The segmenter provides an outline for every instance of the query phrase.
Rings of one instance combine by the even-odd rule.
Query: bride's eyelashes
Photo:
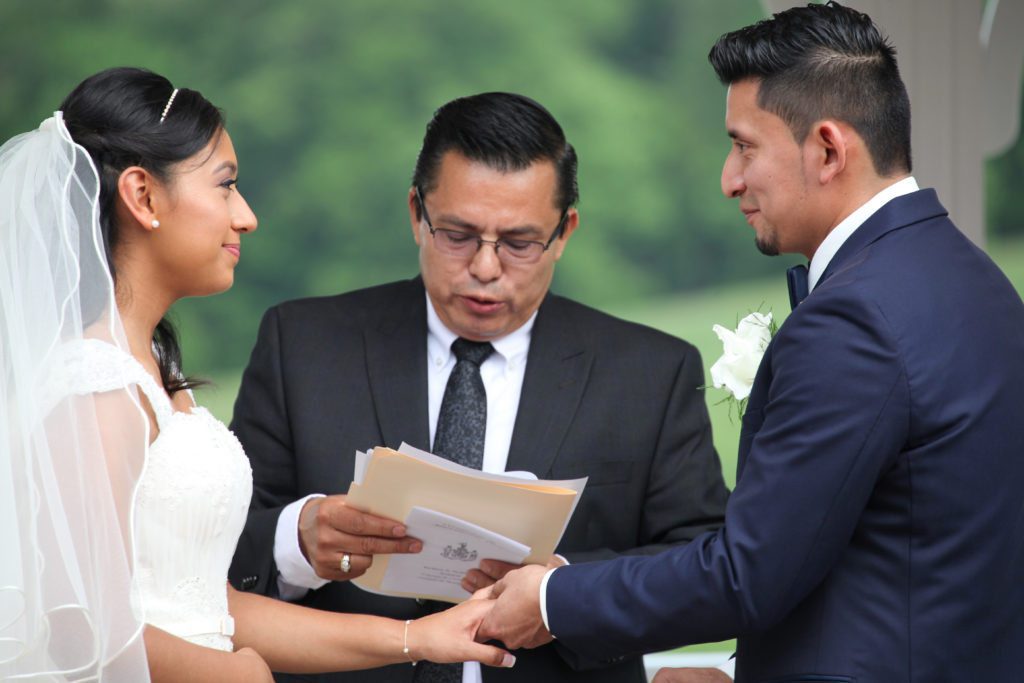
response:
[[[230,178],[220,183],[220,186],[230,191],[236,188],[238,182],[237,178]]]

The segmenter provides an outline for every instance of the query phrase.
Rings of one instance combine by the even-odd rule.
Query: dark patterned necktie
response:
[[[491,344],[486,342],[474,342],[459,337],[451,346],[457,360],[446,385],[439,414],[433,447],[434,453],[466,467],[481,469],[483,459],[487,412],[486,393],[480,373],[480,366],[494,350]],[[439,664],[423,661],[417,665],[414,679],[415,683],[461,683],[463,664]],[[450,607],[448,603],[428,601],[428,606],[436,612]]]
[[[434,453],[464,466],[480,469],[482,464],[487,414],[486,393],[480,373],[480,365],[495,351],[489,342],[474,342],[459,337],[451,346],[457,360],[446,385],[439,414],[433,447]]]

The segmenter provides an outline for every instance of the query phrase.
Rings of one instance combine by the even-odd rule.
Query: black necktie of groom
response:
[[[787,282],[791,309],[795,309],[807,296],[809,292],[808,275],[808,268],[804,265],[799,265],[791,267],[787,271]]]

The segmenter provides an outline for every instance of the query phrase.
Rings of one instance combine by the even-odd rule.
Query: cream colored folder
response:
[[[529,480],[507,475],[490,474],[467,468],[402,444],[401,451],[380,447],[372,449],[361,473],[358,464],[356,478],[348,492],[348,504],[376,515],[404,521],[414,507],[426,508],[462,519],[528,546],[531,550],[524,563],[546,563],[554,552],[586,483],[586,479],[559,481]],[[453,602],[450,597],[382,590],[381,586],[390,555],[377,555],[368,571],[353,582],[364,590],[393,596],[426,598]]]

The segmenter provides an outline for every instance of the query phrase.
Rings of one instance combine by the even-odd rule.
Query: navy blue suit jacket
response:
[[[816,289],[787,319],[765,353],[743,421],[736,488],[729,501],[724,528],[656,556],[570,566],[554,572],[546,589],[550,628],[563,645],[596,657],[649,651],[738,636],[737,681],[1007,681],[1024,679],[1024,347],[1024,303],[998,268],[957,230],[930,189],[891,200],[859,228],[839,250]]]

